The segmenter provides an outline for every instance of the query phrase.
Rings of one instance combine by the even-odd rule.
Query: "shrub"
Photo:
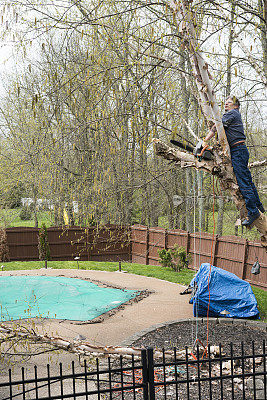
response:
[[[24,221],[29,220],[32,218],[32,213],[29,207],[24,206],[24,208],[23,206],[19,215],[20,219]]]
[[[89,218],[87,222],[88,226],[91,227],[97,226],[97,223],[95,219],[94,220],[94,216],[93,216],[89,217]]]
[[[171,250],[170,250],[174,263],[176,266],[176,270],[178,270],[178,271],[183,268],[188,268],[188,266],[190,259],[191,256],[190,255],[186,253],[186,249],[182,246],[178,247],[178,246],[179,245],[175,244],[173,249]]]
[[[0,228],[0,261],[4,262],[10,260],[9,252],[9,248],[7,243],[7,239],[6,230],[2,228]]]
[[[39,259],[42,260],[46,261],[50,260],[50,249],[48,241],[48,237],[46,225],[43,223],[39,232],[38,239],[38,243]]]
[[[176,271],[180,271],[183,268],[187,268],[189,263],[190,257],[190,255],[187,255],[186,250],[184,247],[180,246],[179,248],[177,244],[175,244],[173,249],[166,250],[166,249],[159,250],[158,252],[160,259],[160,264],[164,267],[168,267],[172,268]]]
[[[163,267],[167,267],[174,268],[174,264],[172,260],[172,257],[171,250],[161,249],[163,250],[158,250],[158,252],[160,259],[160,263]]]

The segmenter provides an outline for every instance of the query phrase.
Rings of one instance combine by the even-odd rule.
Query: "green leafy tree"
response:
[[[22,183],[21,182],[17,182],[19,183],[11,187],[6,196],[5,205],[5,206],[10,208],[12,209],[16,208],[21,207],[21,199],[25,194],[25,190]]]
[[[26,221],[30,220],[32,217],[32,213],[29,207],[24,206],[24,208],[23,206],[19,215],[21,220]]]
[[[64,224],[62,213],[65,208],[70,215],[74,200],[77,204],[75,218],[79,225],[86,226],[93,220],[98,224],[114,223],[123,225],[135,222],[151,226],[202,231],[205,219],[208,231],[211,212],[209,200],[211,184],[209,174],[196,172],[159,158],[152,150],[151,138],[157,138],[167,143],[170,138],[188,140],[195,145],[195,136],[204,137],[207,127],[197,100],[205,85],[199,91],[192,73],[191,57],[182,33],[182,5],[190,7],[196,29],[194,36],[202,53],[207,56],[214,75],[216,96],[223,101],[226,87],[233,88],[242,101],[242,113],[246,113],[246,131],[256,159],[266,158],[262,144],[266,136],[261,124],[263,109],[258,99],[262,97],[264,63],[266,52],[266,25],[263,18],[266,8],[260,0],[247,5],[247,1],[226,0],[223,6],[216,2],[180,1],[170,2],[178,6],[173,10],[167,3],[142,2],[135,0],[125,2],[85,0],[62,2],[55,0],[47,2],[5,0],[3,7],[3,20],[8,23],[9,29],[3,29],[3,37],[14,42],[13,35],[19,39],[21,50],[18,54],[21,69],[3,75],[6,87],[0,109],[1,126],[0,161],[0,204],[4,205],[6,193],[19,181],[23,183],[28,197],[33,198],[35,226],[38,226],[38,199],[48,199],[55,226]],[[223,231],[223,222],[228,234],[234,232],[233,216],[234,205],[227,216],[221,198],[217,232]],[[248,54],[244,49],[248,40],[241,39],[250,38],[253,45]],[[174,206],[173,197],[178,195],[184,201],[178,206]],[[179,19],[174,24],[174,14]],[[264,186],[261,174],[257,174]]]

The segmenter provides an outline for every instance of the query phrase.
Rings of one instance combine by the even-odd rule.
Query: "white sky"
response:
[[[0,49],[0,96],[4,94],[4,83],[6,76],[7,72],[9,75],[14,69],[16,64],[16,60],[14,54],[14,48],[11,44],[1,40]]]

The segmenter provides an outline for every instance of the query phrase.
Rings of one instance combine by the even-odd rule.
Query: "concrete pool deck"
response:
[[[138,302],[127,305],[100,323],[85,323],[79,324],[75,322],[43,319],[37,320],[37,326],[39,333],[45,333],[50,336],[59,336],[71,341],[78,335],[84,336],[88,342],[98,345],[120,345],[137,332],[147,329],[153,325],[160,324],[174,320],[189,318],[193,317],[193,307],[189,303],[189,295],[180,296],[180,293],[185,287],[181,285],[153,278],[126,273],[88,270],[66,270],[41,269],[37,270],[3,271],[0,276],[20,275],[35,276],[63,276],[71,278],[88,279],[99,281],[104,284],[127,289],[140,290],[147,290],[153,292],[147,297]]]

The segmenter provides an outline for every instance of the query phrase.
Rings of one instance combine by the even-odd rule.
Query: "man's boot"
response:
[[[246,219],[245,220],[241,222],[242,226],[248,227],[249,226],[257,219],[260,217],[260,213],[256,213],[258,214],[254,214],[248,215]]]

